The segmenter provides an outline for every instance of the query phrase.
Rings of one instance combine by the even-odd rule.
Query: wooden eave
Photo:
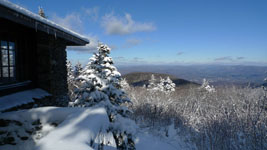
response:
[[[57,38],[61,38],[67,41],[67,46],[83,46],[89,43],[89,42],[82,39],[74,36],[61,30],[49,25],[30,17],[23,14],[15,11],[7,7],[0,5],[0,18],[3,18],[19,24],[26,26],[35,30],[37,31],[35,32],[41,31],[53,36],[54,36]]]

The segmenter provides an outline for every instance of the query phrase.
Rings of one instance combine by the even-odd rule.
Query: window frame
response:
[[[16,75],[17,61],[16,57],[17,51],[16,41],[9,39],[0,39],[0,85],[4,85],[9,84],[16,82]],[[7,65],[3,65],[2,55],[3,51],[7,51]],[[4,76],[4,72],[3,69],[6,68],[7,68],[8,74],[7,76]],[[12,66],[10,61],[11,57],[11,54],[13,51],[13,61]],[[6,42],[6,48],[2,48],[2,42]],[[10,47],[11,43],[13,43],[13,47],[11,50]],[[13,68],[13,70],[11,73],[11,68]],[[13,76],[10,75],[14,74],[13,75]]]

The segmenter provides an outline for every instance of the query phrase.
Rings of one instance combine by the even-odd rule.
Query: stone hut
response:
[[[84,37],[53,22],[29,11],[19,6],[4,0],[0,2],[0,102],[1,100],[1,96],[5,96],[14,93],[36,88],[44,90],[53,95],[53,99],[64,97],[68,93],[67,84],[66,57],[66,46],[84,46],[90,42]]]

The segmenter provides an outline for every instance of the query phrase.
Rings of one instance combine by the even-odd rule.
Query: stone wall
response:
[[[37,87],[39,87],[47,91],[53,95],[53,98],[55,102],[54,106],[66,106],[68,101],[67,92],[68,94],[67,83],[67,79],[66,58],[66,43],[64,40],[57,38],[53,36],[49,36],[49,39],[47,34],[43,33],[39,33],[38,35],[37,54]]]

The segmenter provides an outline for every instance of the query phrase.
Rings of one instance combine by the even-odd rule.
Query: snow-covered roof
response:
[[[7,0],[0,0],[0,7],[1,5],[14,11],[30,18],[36,20],[35,25],[36,31],[38,28],[38,24],[42,24],[42,23],[55,29],[59,30],[63,32],[79,39],[85,42],[85,43],[89,43],[89,41],[86,37],[75,32],[71,30],[57,24],[53,22],[52,21],[42,17],[37,14],[34,13],[24,8],[12,3]],[[15,13],[14,15],[16,15]]]
[[[50,96],[51,95],[47,92],[41,89],[37,89],[28,90],[12,94],[1,97],[0,98],[0,111],[3,111],[20,105],[29,103],[34,102],[33,98],[37,98],[38,99],[42,98],[46,96]]]

